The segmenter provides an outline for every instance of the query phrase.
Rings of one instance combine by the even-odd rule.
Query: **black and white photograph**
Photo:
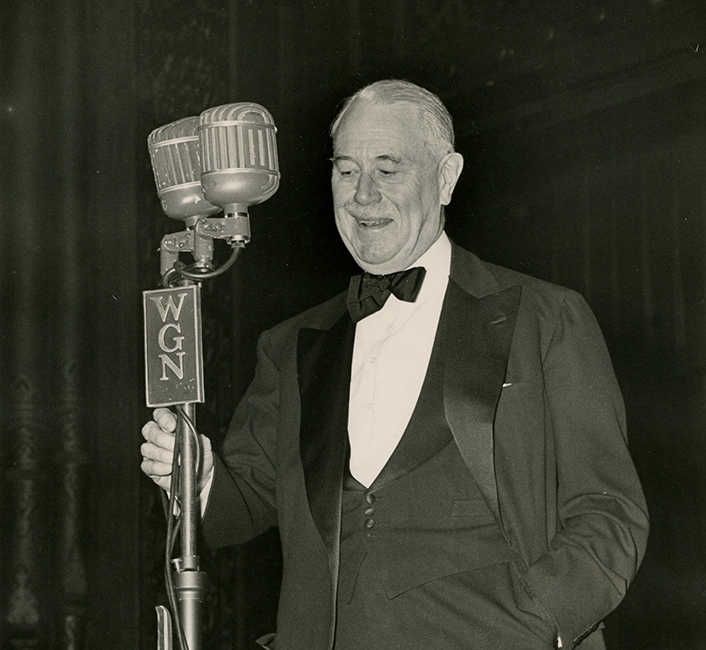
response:
[[[2,0],[0,15],[0,650],[706,650],[706,3],[697,0]]]

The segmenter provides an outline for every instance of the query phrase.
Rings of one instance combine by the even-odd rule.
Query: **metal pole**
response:
[[[206,584],[206,575],[199,569],[199,557],[197,553],[197,528],[200,515],[196,480],[198,456],[196,446],[199,442],[194,429],[195,419],[195,404],[187,404],[180,407],[178,411],[177,434],[180,438],[181,457],[180,474],[180,502],[182,523],[181,534],[181,556],[175,560],[176,571],[174,577],[174,583],[179,613],[179,618],[187,645],[183,650],[202,650],[202,609]]]
[[[196,536],[198,517],[198,496],[196,486],[196,463],[197,455],[195,445],[198,444],[193,427],[195,427],[195,404],[184,404],[178,409],[177,434],[180,439],[181,458],[180,475],[181,482],[179,492],[182,522],[181,535],[181,551],[184,559],[190,556],[196,556]]]

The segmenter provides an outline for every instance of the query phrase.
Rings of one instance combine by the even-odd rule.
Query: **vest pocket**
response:
[[[489,517],[490,513],[487,505],[483,499],[465,499],[461,500],[454,500],[452,506],[450,514],[451,518],[474,517]]]

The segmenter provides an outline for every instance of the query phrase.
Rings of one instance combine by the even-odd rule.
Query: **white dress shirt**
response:
[[[356,326],[352,364],[349,403],[348,431],[351,449],[350,470],[354,478],[367,487],[371,485],[396,448],[408,424],[419,397],[428,366],[449,278],[451,255],[451,243],[444,232],[439,238],[411,267],[426,267],[425,279],[416,301],[412,303],[402,301],[391,295],[380,310],[358,322]]]

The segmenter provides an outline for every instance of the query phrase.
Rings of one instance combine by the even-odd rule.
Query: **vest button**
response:
[[[364,515],[367,517],[371,517],[374,515],[375,509],[371,506],[369,506],[364,509]]]
[[[374,527],[375,524],[374,519],[370,518],[369,518],[365,520],[365,527],[369,529],[373,527]]]
[[[365,497],[365,501],[369,504],[371,505],[375,503],[376,498],[374,494],[372,493],[368,493]]]

